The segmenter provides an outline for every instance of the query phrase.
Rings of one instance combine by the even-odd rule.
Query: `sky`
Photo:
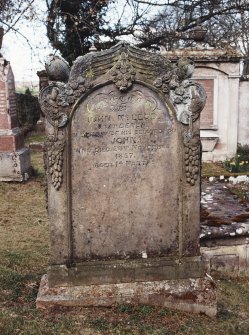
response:
[[[50,46],[47,38],[45,24],[37,21],[32,23],[23,21],[16,27],[24,35],[28,38],[30,45],[27,42],[22,36],[12,31],[8,32],[3,38],[3,43],[1,51],[4,58],[10,62],[16,81],[21,82],[31,82],[30,86],[39,81],[37,74],[36,76],[36,71],[44,69],[45,59],[47,55],[54,52]],[[39,13],[41,21],[46,19],[45,9],[45,5],[44,1],[36,0],[36,2],[39,7]]]
[[[14,27],[18,30],[29,40],[29,45],[27,42],[21,35],[10,30],[4,37],[1,52],[5,58],[9,61],[12,67],[16,81],[21,82],[30,82],[30,87],[39,81],[36,72],[45,68],[45,60],[47,55],[55,52],[50,45],[46,33],[45,21],[47,17],[46,8],[46,0],[34,0],[34,7],[40,20],[33,20],[31,23],[23,19]],[[112,5],[109,12],[110,20],[112,22],[117,21],[121,17],[124,22],[129,21],[129,18],[132,14],[127,7],[124,0],[116,0]],[[141,5],[142,12],[148,6]],[[158,0],[159,2],[163,0]]]

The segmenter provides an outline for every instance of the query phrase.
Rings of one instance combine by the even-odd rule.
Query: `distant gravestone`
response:
[[[0,58],[0,181],[21,181],[25,180],[29,177],[31,169],[30,156],[29,149],[24,146],[24,139],[23,134],[20,129],[17,117],[16,102],[15,85],[14,76],[9,62],[7,62],[4,58]]]
[[[216,314],[216,295],[212,282],[204,278],[205,268],[200,258],[199,241],[200,195],[200,158],[199,115],[205,104],[206,94],[202,87],[189,79],[194,69],[193,63],[183,59],[175,65],[163,57],[120,43],[112,49],[98,53],[91,53],[76,60],[73,66],[67,83],[53,82],[41,92],[40,101],[47,123],[46,160],[48,184],[48,209],[51,227],[51,265],[48,270],[48,276],[43,276],[36,306],[42,308],[55,305],[108,306],[119,303],[139,303],[165,306],[212,315]]]

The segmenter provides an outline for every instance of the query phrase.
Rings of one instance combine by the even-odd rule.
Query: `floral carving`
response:
[[[111,71],[111,74],[113,78],[113,81],[120,91],[125,91],[130,87],[131,87],[133,82],[135,78],[136,72],[132,65],[130,63],[128,59],[128,55],[123,52],[122,51],[120,58]]]
[[[169,94],[170,90],[170,82],[172,77],[172,73],[170,72],[167,73],[161,77],[157,78],[154,82],[154,86],[161,89],[163,93],[168,94]]]
[[[85,91],[92,86],[86,83],[85,85],[85,81],[84,78],[80,76],[76,79],[78,80],[70,81],[69,83],[65,84],[63,88],[60,92],[58,96],[58,105],[64,107],[66,107],[72,105],[81,95],[85,93]]]

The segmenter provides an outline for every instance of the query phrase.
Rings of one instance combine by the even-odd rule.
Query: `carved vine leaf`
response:
[[[54,186],[56,190],[59,190],[62,184],[63,178],[63,153],[65,146],[65,140],[59,140],[53,137],[49,137],[45,143],[46,153],[46,160],[47,172],[50,176],[52,185]]]
[[[195,185],[196,181],[197,181],[200,169],[201,151],[201,145],[199,133],[197,135],[197,133],[191,138],[190,139],[188,135],[186,132],[184,140],[185,154],[185,166],[186,180],[191,186]]]
[[[122,52],[119,59],[112,69],[111,72],[112,78],[113,76],[113,81],[117,87],[120,91],[125,91],[130,87],[131,87],[133,82],[135,79],[136,72],[134,68],[130,63],[128,59],[128,55],[124,52]]]

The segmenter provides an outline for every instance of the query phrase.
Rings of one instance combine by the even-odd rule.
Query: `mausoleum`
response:
[[[163,52],[161,53],[174,62],[183,57],[187,57],[193,60],[196,66],[194,71],[193,78],[203,85],[207,93],[207,100],[206,105],[201,115],[200,123],[202,148],[203,152],[202,157],[204,161],[223,161],[227,158],[234,157],[236,153],[238,144],[244,145],[249,143],[249,79],[246,73],[243,74],[243,67],[242,56],[235,50],[230,48],[218,49],[212,48],[198,43],[196,47],[173,50],[169,52]]]

